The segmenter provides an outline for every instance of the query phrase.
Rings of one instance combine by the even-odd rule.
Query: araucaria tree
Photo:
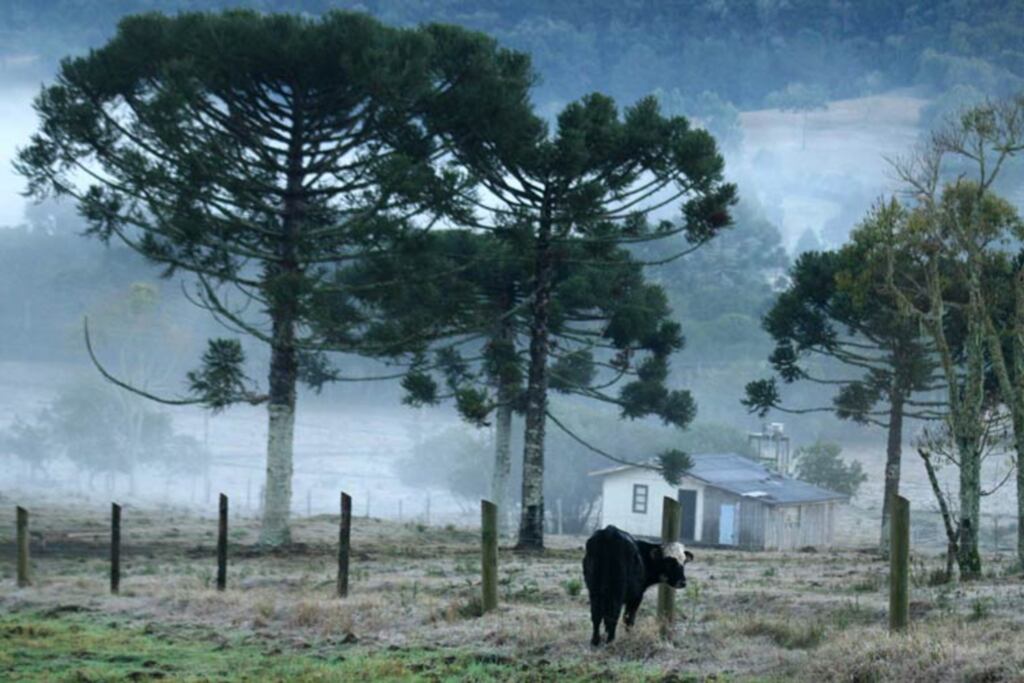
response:
[[[495,232],[451,230],[431,234],[422,249],[425,270],[440,274],[433,282],[447,282],[446,298],[437,314],[451,322],[446,339],[435,346],[432,354],[421,354],[403,382],[407,403],[420,406],[452,397],[463,419],[478,426],[495,423],[495,449],[490,494],[503,514],[509,499],[512,414],[525,406],[524,378],[528,375],[533,268],[533,261],[519,254],[521,246],[529,244],[530,229],[517,226]],[[670,355],[681,347],[683,341],[662,289],[644,280],[641,263],[614,242],[594,242],[578,239],[562,243],[558,267],[554,268],[548,329],[550,337],[549,388],[558,393],[614,404],[628,417],[656,414],[674,426],[685,427],[694,414],[685,394],[670,392],[665,385]],[[655,467],[671,481],[688,462],[674,448],[660,453]],[[556,416],[549,405],[547,417],[579,444],[591,445]],[[605,456],[627,463],[643,458],[634,452],[629,461],[605,452]]]
[[[516,225],[527,229],[521,252],[532,261],[527,320],[528,355],[523,404],[525,421],[522,498],[518,548],[542,549],[544,526],[544,437],[547,419],[556,275],[575,245],[626,244],[685,232],[694,246],[707,241],[729,223],[728,207],[734,201],[735,187],[723,182],[723,162],[709,133],[691,127],[684,117],[663,117],[654,98],[648,98],[620,113],[611,99],[595,93],[567,106],[559,116],[553,132],[522,103],[520,111],[509,108],[500,113],[456,107],[434,121],[437,128],[451,144],[456,157],[478,183],[478,192],[466,198],[478,207],[475,226],[490,230]],[[655,414],[674,424],[686,424],[696,410],[689,392],[668,390],[662,383],[668,371],[663,358],[640,364],[638,380],[624,385],[619,394],[625,417]],[[681,223],[662,221],[653,225],[647,218],[661,208],[682,204]],[[656,335],[678,336],[678,325],[652,331]],[[609,325],[604,337],[612,338],[618,331]],[[582,258],[599,265],[602,256]],[[620,361],[629,368],[628,353]]]
[[[835,251],[803,253],[791,271],[791,281],[763,319],[763,326],[777,344],[769,360],[784,383],[806,382],[836,388],[830,405],[791,405],[783,401],[775,378],[748,383],[744,405],[763,416],[771,409],[789,413],[831,412],[843,419],[881,426],[887,430],[883,509],[879,547],[884,554],[889,550],[890,497],[899,493],[904,419],[909,418],[933,419],[942,416],[942,407],[921,394],[941,386],[929,341],[922,334],[917,320],[902,311],[887,288],[886,265],[876,243],[880,223],[884,224],[903,209],[895,204],[878,205],[852,235],[850,243]],[[839,367],[847,371],[845,378],[834,376]]]
[[[1004,404],[1010,413],[1017,456],[1019,517],[1024,518],[1024,469],[1019,466],[1024,449],[1024,300],[1020,258],[1011,259],[1010,249],[1019,248],[1024,228],[1014,208],[996,195],[994,185],[1009,158],[1024,151],[1024,96],[1006,101],[986,104],[966,111],[936,131],[915,155],[895,162],[895,168],[915,201],[911,211],[890,225],[887,248],[889,285],[905,311],[915,316],[934,343],[948,389],[947,430],[955,446],[959,476],[959,507],[957,561],[962,578],[977,578],[981,572],[981,558],[977,548],[980,528],[981,468],[987,426],[998,403]],[[950,309],[962,310],[963,345],[958,354],[951,343]],[[901,255],[915,258],[920,278],[912,277],[897,265]],[[991,370],[999,394],[994,397],[986,379]],[[1018,538],[1018,553],[1024,557],[1024,530]]]
[[[338,377],[322,351],[376,352],[361,339],[367,321],[357,308],[347,308],[333,272],[372,251],[389,249],[407,233],[429,227],[429,218],[452,208],[459,176],[439,167],[437,140],[423,120],[426,113],[443,112],[452,98],[487,84],[487,91],[525,92],[530,77],[527,58],[499,50],[489,38],[445,26],[397,31],[359,14],[329,13],[318,18],[231,11],[219,14],[144,15],[123,19],[114,38],[104,48],[62,63],[55,85],[45,87],[35,103],[41,126],[17,161],[33,195],[60,194],[75,198],[95,237],[122,241],[171,273],[179,269],[196,275],[199,302],[236,331],[269,345],[268,388],[259,391],[244,375],[242,348],[238,340],[212,340],[201,370],[189,374],[192,401],[217,409],[241,401],[268,405],[268,441],[262,542],[288,543],[297,380],[305,377],[314,386]],[[344,330],[336,318],[328,337],[309,324],[326,310],[350,312]],[[227,290],[240,292],[240,299],[228,300]]]

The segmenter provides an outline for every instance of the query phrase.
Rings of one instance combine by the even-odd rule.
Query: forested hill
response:
[[[771,104],[771,95],[798,86],[828,100],[910,86],[924,86],[936,94],[958,86],[997,96],[1024,85],[1024,4],[1017,0],[709,0],[559,0],[364,0],[360,2],[323,0],[6,0],[0,3],[0,76],[37,79],[50,71],[61,56],[103,43],[122,14],[146,11],[210,10],[241,6],[264,10],[318,13],[334,8],[364,10],[394,24],[447,21],[486,31],[509,46],[531,52],[542,81],[536,95],[543,107],[599,89],[627,101],[660,88],[695,95],[709,90],[743,110]]]

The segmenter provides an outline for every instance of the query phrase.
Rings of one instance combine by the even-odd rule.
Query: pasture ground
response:
[[[13,512],[0,533],[0,681],[271,681],[624,680],[628,681],[1017,680],[1024,678],[1024,585],[1010,554],[987,556],[985,579],[965,585],[933,585],[943,560],[933,554],[913,556],[910,632],[893,636],[886,633],[887,565],[871,552],[812,549],[790,554],[740,552],[694,548],[698,559],[688,567],[689,588],[677,593],[677,622],[671,643],[659,640],[654,616],[655,591],[648,593],[635,629],[609,647],[590,649],[586,591],[581,578],[582,537],[549,537],[549,550],[539,555],[519,555],[503,547],[499,558],[501,608],[495,613],[479,615],[479,538],[477,530],[354,519],[351,597],[334,600],[336,515],[296,519],[292,547],[268,553],[256,546],[256,520],[232,519],[228,591],[213,591],[215,520],[179,510],[126,508],[123,523],[123,575],[120,596],[107,595],[108,510],[80,505],[33,508],[33,587],[17,590],[14,579],[13,502],[0,496],[0,505]]]

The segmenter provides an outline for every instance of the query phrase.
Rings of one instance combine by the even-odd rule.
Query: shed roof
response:
[[[762,463],[745,456],[734,453],[690,454],[693,465],[685,475],[697,479],[708,485],[736,495],[758,499],[765,503],[778,505],[845,500],[848,496],[790,477],[778,474]],[[634,464],[591,472],[591,476],[604,476],[637,468]]]

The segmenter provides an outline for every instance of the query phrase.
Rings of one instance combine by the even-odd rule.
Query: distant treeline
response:
[[[830,100],[917,84],[942,93],[959,85],[990,95],[1004,95],[1024,85],[1024,4],[1016,0],[697,0],[673,2],[661,0],[426,0],[411,2],[398,0],[6,0],[0,4],[0,77],[36,77],[51,70],[59,57],[98,45],[110,36],[118,19],[125,14],[149,11],[214,10],[242,6],[259,10],[318,14],[334,8],[366,11],[389,23],[407,25],[436,21],[455,23],[490,33],[507,46],[530,52],[540,76],[539,103],[545,108],[592,90],[602,90],[626,102],[660,88],[695,95],[710,90],[744,110],[765,106],[770,96],[798,83],[822,91]],[[40,55],[34,66],[26,66],[19,56]]]

